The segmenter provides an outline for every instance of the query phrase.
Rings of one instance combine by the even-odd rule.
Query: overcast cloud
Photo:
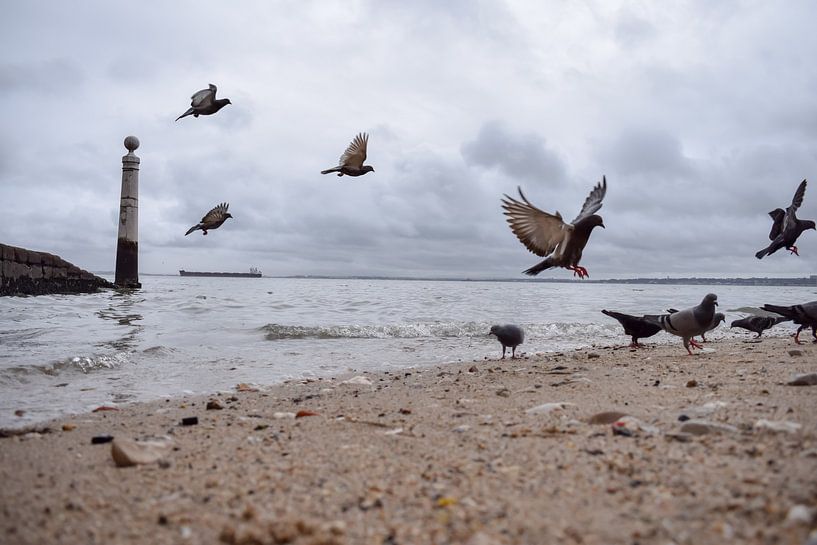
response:
[[[801,275],[817,273],[817,233],[809,230],[799,240],[800,259],[782,251],[758,262],[753,253],[768,244],[769,209],[788,205],[800,179],[811,181],[799,217],[817,219],[817,32],[817,3],[803,2],[431,2],[374,1],[338,2],[12,2],[4,6],[0,35],[0,242],[52,252],[92,271],[114,268],[123,138],[132,133],[140,138],[140,271],[173,274],[179,269],[243,271],[255,265],[268,274],[516,277],[539,260],[515,239],[503,218],[499,198],[521,186],[533,204],[573,219],[593,185],[605,174],[610,187],[601,212],[607,229],[594,231],[582,262],[594,278],[637,275]],[[369,161],[377,171],[355,179],[319,175],[334,164],[354,134],[369,131]],[[188,108],[190,94],[213,82],[233,103],[214,116],[173,120]],[[227,200],[235,218],[207,236],[184,234],[211,206]],[[569,271],[557,270],[542,276],[570,276]]]

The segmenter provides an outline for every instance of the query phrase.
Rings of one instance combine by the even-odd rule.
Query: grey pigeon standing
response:
[[[773,225],[769,235],[771,244],[754,255],[759,259],[771,254],[784,247],[793,254],[799,256],[798,248],[794,245],[798,238],[805,229],[817,229],[817,224],[811,220],[801,220],[796,217],[796,212],[803,202],[807,182],[805,178],[799,185],[796,191],[791,204],[785,211],[779,208],[768,213],[773,218]]]
[[[791,306],[780,306],[767,304],[760,308],[764,310],[775,313],[790,319],[796,324],[800,326],[795,334],[794,339],[797,344],[803,344],[799,340],[799,332],[810,327],[812,330],[813,342],[817,343],[817,301],[810,302]]]
[[[593,229],[598,226],[604,228],[602,218],[594,213],[601,208],[607,187],[605,176],[602,182],[598,183],[590,193],[577,217],[570,223],[565,223],[560,213],[551,214],[533,206],[527,199],[519,186],[518,189],[522,202],[504,194],[502,206],[512,231],[528,250],[537,255],[546,259],[524,271],[524,274],[534,276],[547,269],[554,267],[562,267],[572,271],[581,278],[589,277],[587,270],[579,265],[583,250],[587,243]]]
[[[640,348],[643,346],[638,343],[638,339],[651,337],[661,331],[661,327],[656,323],[643,316],[641,317],[614,311],[605,310],[601,310],[602,313],[615,319],[622,325],[626,334],[631,336],[630,348]]]
[[[321,174],[326,174],[336,172],[338,176],[346,175],[355,177],[363,175],[369,172],[374,172],[374,168],[369,165],[364,165],[367,155],[368,134],[364,133],[359,133],[349,145],[339,160],[339,166],[321,171]]]
[[[703,348],[692,337],[704,334],[710,327],[713,322],[715,314],[715,306],[717,306],[717,295],[710,293],[705,296],[699,305],[672,313],[648,318],[652,319],[668,333],[682,337],[684,346],[691,356],[690,345],[696,348]]]
[[[790,318],[783,316],[760,316],[755,315],[736,320],[735,320],[730,324],[730,328],[739,327],[756,333],[755,338],[760,338],[763,331],[783,322],[792,320]]]
[[[515,359],[515,348],[524,342],[524,330],[518,326],[510,324],[505,325],[496,325],[492,326],[488,335],[495,335],[501,344],[503,349],[502,356],[504,360],[507,346],[512,348],[512,359]]]
[[[186,236],[198,229],[203,230],[203,235],[207,235],[208,230],[219,228],[228,218],[234,217],[229,213],[227,212],[229,204],[225,202],[220,204],[208,211],[202,219],[201,222],[191,227],[185,234]]]
[[[177,121],[184,117],[191,115],[195,117],[202,115],[210,115],[215,113],[228,104],[232,104],[229,99],[215,99],[217,87],[210,83],[208,89],[204,89],[197,92],[191,97],[191,107],[183,114],[176,119]]]

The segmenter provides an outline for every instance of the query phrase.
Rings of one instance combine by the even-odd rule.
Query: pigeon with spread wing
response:
[[[346,175],[355,177],[363,175],[369,172],[374,172],[374,168],[369,165],[364,165],[367,155],[368,134],[364,133],[359,133],[353,140],[340,158],[338,166],[325,170],[321,171],[321,175],[336,172],[338,176]]]
[[[602,218],[594,213],[601,208],[607,187],[605,176],[601,182],[596,184],[585,201],[580,213],[571,223],[565,223],[560,213],[551,214],[536,207],[527,200],[520,187],[519,192],[521,201],[505,195],[501,203],[512,231],[531,253],[547,258],[523,272],[532,276],[552,267],[561,267],[571,270],[582,279],[589,276],[587,270],[579,265],[583,250],[587,243],[593,229],[598,226],[604,227]]]
[[[200,115],[210,115],[215,113],[228,104],[232,104],[229,99],[215,99],[217,87],[210,83],[208,89],[204,89],[197,92],[191,97],[191,107],[183,114],[176,119],[176,121],[184,117],[191,115],[197,117]]]
[[[768,238],[772,241],[770,245],[755,254],[758,259],[771,254],[784,247],[793,254],[799,256],[798,249],[795,245],[797,239],[804,230],[811,229],[817,229],[817,224],[811,220],[801,220],[796,217],[796,212],[803,202],[807,182],[805,178],[798,186],[790,206],[785,210],[778,208],[768,213],[773,218],[773,225]]]
[[[227,212],[229,204],[225,202],[218,205],[210,210],[202,219],[200,223],[190,228],[185,234],[186,236],[198,229],[203,230],[203,235],[207,235],[208,230],[219,228],[228,218],[234,217],[229,213]]]

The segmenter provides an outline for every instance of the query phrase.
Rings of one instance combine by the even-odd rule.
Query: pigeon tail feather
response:
[[[336,172],[340,172],[342,168],[338,167],[334,167],[326,170],[321,171],[321,174],[326,174]]]
[[[523,273],[530,276],[536,276],[541,272],[547,269],[554,267],[555,265],[550,257],[528,269],[526,269]]]
[[[177,121],[181,119],[194,113],[194,109],[193,108],[189,108],[185,113],[178,117],[175,121]]]
[[[190,234],[196,230],[201,228],[201,224],[197,224],[190,228],[185,234],[185,236],[189,235]]]

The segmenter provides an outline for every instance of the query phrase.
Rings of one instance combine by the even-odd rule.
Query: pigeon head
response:
[[[722,313],[716,313],[714,316],[714,322],[716,325],[722,322],[725,322],[725,315]]]
[[[594,214],[587,218],[586,223],[591,230],[598,226],[605,228],[603,223],[603,219],[598,215]]]
[[[225,216],[225,221],[228,218],[233,218],[233,217],[230,213],[226,213]]]
[[[718,305],[717,300],[717,295],[712,293],[710,293],[706,295],[702,301],[701,305],[707,306],[708,305],[712,305],[716,306]]]
[[[362,173],[373,172],[374,172],[374,168],[372,166],[368,165],[364,165],[361,169]]]
[[[499,333],[500,327],[501,326],[495,325],[491,327],[490,332],[486,335],[496,335]]]
[[[815,221],[809,220],[803,220],[802,223],[804,229],[812,229],[817,230],[817,225]]]

